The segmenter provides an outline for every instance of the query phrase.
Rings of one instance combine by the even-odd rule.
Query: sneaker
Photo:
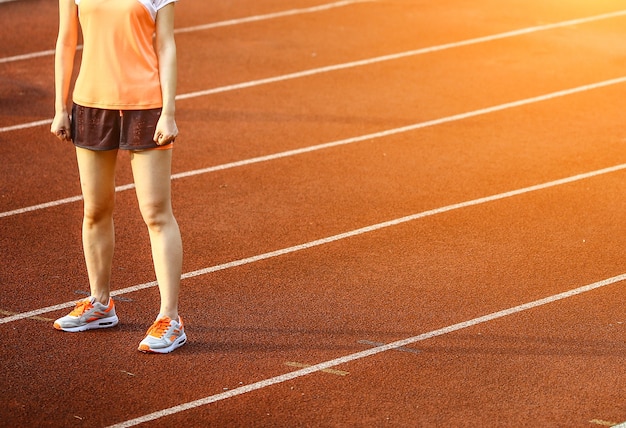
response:
[[[61,330],[71,332],[78,332],[92,329],[107,328],[118,325],[118,318],[115,312],[114,300],[110,298],[108,305],[104,305],[96,301],[95,297],[89,297],[77,302],[75,308],[71,311],[69,315],[60,318],[55,321],[54,326],[57,330]]]
[[[177,321],[165,316],[158,318],[149,329],[146,336],[140,343],[138,350],[147,353],[168,353],[180,347],[186,343],[187,339],[184,329],[182,318],[179,316]]]

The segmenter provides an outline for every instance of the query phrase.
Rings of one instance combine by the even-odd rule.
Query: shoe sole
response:
[[[143,353],[149,353],[164,354],[169,353],[182,346],[187,342],[187,336],[183,331],[183,334],[179,337],[169,346],[165,348],[156,348],[158,349],[152,348],[144,349],[138,348],[139,351]]]
[[[62,327],[56,323],[54,324],[54,328],[61,331],[72,332],[80,332],[95,329],[100,329],[113,327],[117,325],[120,319],[116,316],[98,320],[81,326],[73,327]]]

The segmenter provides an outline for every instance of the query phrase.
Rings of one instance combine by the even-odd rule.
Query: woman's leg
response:
[[[143,218],[148,228],[152,250],[153,263],[161,297],[160,314],[168,317],[174,320],[178,319],[178,301],[182,268],[182,243],[179,228],[172,211],[171,196],[171,171],[172,149],[167,150],[152,150],[136,151],[131,153],[131,163],[139,206]]]
[[[117,150],[103,151],[95,151],[77,147],[76,149],[82,192],[84,200],[84,211],[82,231],[83,248],[90,285],[91,295],[102,304],[107,305],[110,297],[110,291],[111,269],[115,242],[113,218],[113,212],[115,201],[115,168],[117,156]]]

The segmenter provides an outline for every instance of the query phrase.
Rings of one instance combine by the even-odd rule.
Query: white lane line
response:
[[[9,57],[0,58],[0,64],[32,59],[46,56],[50,56],[55,54],[55,49],[50,49],[52,50],[47,50],[36,52],[26,54],[22,54]],[[78,50],[82,47],[77,47]]]
[[[462,120],[535,103],[575,94],[618,84],[626,83],[626,75],[618,78],[603,81],[533,97],[467,112],[391,129],[364,135],[306,147],[248,159],[172,175],[173,179],[183,178],[238,167],[264,162],[330,148],[376,139],[417,130],[424,128]]]
[[[20,124],[3,127],[0,127],[0,133],[15,131],[32,128],[45,125],[52,123],[52,119],[45,119],[21,124]]]
[[[199,31],[221,27],[236,25],[254,22],[309,13],[319,12],[360,3],[374,2],[379,0],[352,0],[348,1],[341,1],[304,8],[295,9],[282,11],[260,15],[234,19],[207,24],[176,29],[174,33],[183,33]]]
[[[41,210],[58,206],[71,203],[82,201],[82,195],[74,196],[36,205],[0,213],[0,218],[12,216],[22,214],[29,212]],[[116,187],[116,192],[121,192],[127,190],[134,189],[134,184],[127,184]]]
[[[575,182],[615,172],[626,170],[626,163],[615,166],[576,175],[556,180],[497,194],[433,209],[342,233],[301,244],[209,267],[185,273],[180,276],[182,280],[205,275],[215,272],[253,263],[308,249],[387,228],[420,219],[452,211],[479,205],[550,188]],[[72,301],[9,316],[0,319],[0,325],[74,306],[74,302]],[[112,291],[112,295],[121,295],[157,286],[156,280],[146,283]]]
[[[626,274],[617,276],[551,296],[516,306],[452,325],[391,343],[323,362],[288,373],[263,380],[228,391],[175,406],[148,414],[110,426],[109,428],[127,428],[203,406],[289,381],[341,365],[373,356],[387,351],[396,349],[422,341],[472,327],[484,323],[516,314],[565,299],[625,280]]]
[[[312,69],[251,81],[177,95],[175,100],[182,100],[194,98],[269,84],[341,70],[370,65],[381,62],[394,60],[480,43],[552,29],[622,16],[626,15],[625,10],[589,17],[521,29],[503,33],[435,46],[413,50],[361,60]],[[0,127],[0,133],[35,127],[52,123],[52,119],[48,119],[4,127]]]
[[[288,10],[265,14],[227,20],[201,25],[178,28],[174,30],[175,34],[201,31],[216,28],[236,25],[297,15],[324,11],[347,6],[354,4],[379,1],[377,0],[345,0],[311,7]],[[47,56],[54,55],[55,49],[36,52],[8,57],[0,58],[0,64],[32,59]],[[83,45],[78,45],[76,49],[81,50]],[[0,0],[1,3],[7,0]]]
[[[336,141],[272,154],[185,172],[173,174],[171,179],[179,179],[254,164],[331,148],[385,137],[460,120],[539,102],[626,82],[626,76],[618,78],[581,86],[525,99],[502,104],[472,111],[392,129]],[[4,212],[0,212],[0,218],[13,216],[82,200],[82,196],[74,196],[63,199]],[[116,187],[116,193],[135,188],[133,183]]]

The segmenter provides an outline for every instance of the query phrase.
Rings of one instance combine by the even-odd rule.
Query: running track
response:
[[[135,350],[158,305],[146,231],[137,211],[127,155],[120,154],[116,218],[117,246],[113,279],[122,323],[109,331],[66,334],[52,330],[51,320],[64,314],[87,288],[80,241],[80,191],[72,146],[57,142],[48,132],[53,105],[53,49],[57,23],[55,0],[0,1],[0,255],[0,312],[0,426],[145,426],[514,427],[598,427],[626,422],[626,314],[623,303],[626,274],[626,126],[626,11],[623,1],[546,0],[408,1],[255,0],[181,1],[177,6],[177,40],[179,55],[178,122],[182,132],[176,144],[173,181],[175,210],[183,233],[185,256],[181,309],[191,342],[170,356],[142,355]]]

